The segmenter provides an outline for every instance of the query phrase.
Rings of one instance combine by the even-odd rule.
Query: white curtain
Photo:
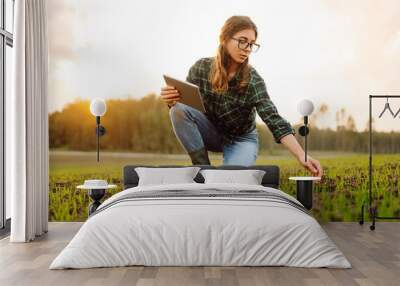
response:
[[[14,35],[14,51],[13,90],[10,102],[11,109],[6,114],[9,128],[10,144],[6,147],[9,159],[7,165],[10,169],[11,206],[11,231],[10,242],[28,242],[48,231],[48,225],[48,113],[47,106],[48,84],[48,56],[46,0],[15,0]]]

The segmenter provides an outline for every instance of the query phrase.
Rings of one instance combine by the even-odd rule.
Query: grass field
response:
[[[101,153],[101,163],[96,163],[96,154],[92,152],[76,152],[50,151],[50,188],[49,201],[50,221],[84,221],[87,217],[87,210],[90,200],[86,192],[75,188],[86,179],[101,178],[118,185],[118,188],[108,193],[107,197],[122,190],[122,167],[128,164],[161,165],[171,164],[182,165],[191,165],[187,155],[134,154],[130,153]],[[324,152],[310,152],[312,156],[320,161],[324,169],[324,175],[320,183],[314,186],[314,203],[313,214],[319,221],[356,221],[363,201],[368,199],[368,154]],[[400,171],[400,155],[374,155],[373,160],[373,187],[378,205],[379,215],[384,216],[400,215],[399,183]],[[281,168],[280,189],[290,194],[295,195],[295,182],[287,180],[291,176],[309,175],[290,155],[284,153],[271,156],[259,156],[257,164],[277,165]],[[221,160],[220,156],[211,156],[212,165],[221,165]]]

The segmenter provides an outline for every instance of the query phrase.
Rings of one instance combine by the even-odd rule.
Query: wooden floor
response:
[[[48,234],[31,243],[23,244],[10,244],[8,237],[0,241],[0,286],[35,285],[71,286],[80,285],[165,285],[169,286],[190,285],[253,285],[257,286],[268,285],[400,285],[400,222],[379,222],[374,232],[369,230],[368,225],[360,226],[356,223],[330,223],[322,226],[328,233],[352,264],[353,268],[348,270],[336,269],[314,269],[279,267],[130,267],[75,270],[48,270],[49,264],[73,236],[80,227],[82,223],[50,223]]]

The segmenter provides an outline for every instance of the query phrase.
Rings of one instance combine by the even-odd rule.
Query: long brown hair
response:
[[[230,57],[226,49],[226,43],[238,32],[246,29],[250,29],[254,30],[257,39],[257,27],[248,16],[233,16],[228,18],[221,29],[219,40],[219,45],[216,56],[213,63],[209,77],[211,82],[213,91],[219,94],[221,94],[228,90],[228,80],[229,82],[227,67],[228,69],[229,57]],[[240,80],[236,87],[241,91],[247,87],[250,77],[250,67],[248,63],[248,57],[240,66],[237,72],[241,75]]]

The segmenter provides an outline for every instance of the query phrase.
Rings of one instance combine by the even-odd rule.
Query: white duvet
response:
[[[268,266],[318,267],[349,268],[352,266],[314,218],[294,207],[286,204],[254,198],[199,198],[158,198],[143,200],[124,201],[115,204],[89,218],[71,241],[50,265],[50,269],[106,267],[134,265],[159,266]],[[102,204],[100,208],[131,192],[139,192],[159,190],[203,190],[207,188],[214,188],[232,190],[263,190],[279,194],[297,202],[295,199],[279,190],[262,186],[230,184],[200,184],[194,183],[157,186],[144,186],[127,189],[111,197]]]

